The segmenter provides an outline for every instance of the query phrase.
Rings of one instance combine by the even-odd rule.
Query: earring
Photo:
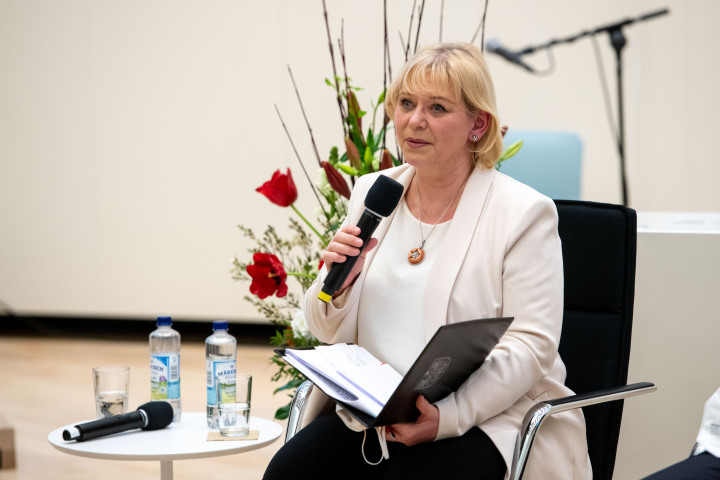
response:
[[[479,138],[475,135],[474,134],[471,138],[472,142],[476,142],[478,139]]]

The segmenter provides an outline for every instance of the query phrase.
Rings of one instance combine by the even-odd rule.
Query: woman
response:
[[[550,199],[496,171],[494,166],[503,150],[492,82],[481,52],[469,44],[441,44],[425,48],[411,59],[386,93],[386,110],[393,120],[398,142],[406,164],[382,172],[404,185],[404,196],[396,210],[382,222],[363,252],[355,223],[363,210],[363,201],[378,173],[361,177],[354,188],[347,220],[322,255],[325,265],[319,280],[308,290],[303,304],[309,327],[323,343],[356,342],[404,374],[439,326],[471,319],[512,316],[514,322],[485,362],[457,391],[431,405],[421,396],[416,403],[421,416],[415,423],[392,425],[385,431],[390,457],[374,466],[367,463],[381,456],[378,444],[347,428],[333,411],[316,419],[280,450],[265,473],[268,479],[290,474],[301,464],[309,466],[314,478],[472,478],[504,479],[508,476],[516,437],[526,410],[537,401],[572,394],[564,385],[565,368],[557,352],[561,329],[563,302],[562,259],[555,206]],[[535,442],[525,478],[548,479],[591,479],[582,413],[578,410],[550,418]],[[323,277],[333,264],[361,255],[341,290],[327,304],[317,300]]]

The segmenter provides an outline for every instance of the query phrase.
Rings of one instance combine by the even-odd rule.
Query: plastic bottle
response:
[[[181,418],[180,371],[180,354],[181,338],[180,333],[172,328],[172,319],[168,316],[158,316],[156,324],[158,328],[149,334],[150,351],[151,400],[165,400],[172,405],[174,414],[173,422],[179,422]]]
[[[207,420],[208,428],[218,429],[218,395],[223,397],[232,393],[234,398],[234,390],[230,392],[217,391],[223,386],[216,384],[216,376],[221,375],[236,375],[236,358],[237,346],[236,339],[228,333],[228,321],[216,320],[213,324],[213,334],[208,337],[205,342],[207,377]]]

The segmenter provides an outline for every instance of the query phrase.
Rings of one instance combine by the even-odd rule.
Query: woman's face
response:
[[[452,171],[454,167],[467,168],[472,160],[468,147],[469,138],[476,123],[477,116],[469,114],[464,105],[445,89],[429,89],[429,93],[413,94],[405,91],[401,91],[393,119],[398,143],[406,162],[420,169]]]

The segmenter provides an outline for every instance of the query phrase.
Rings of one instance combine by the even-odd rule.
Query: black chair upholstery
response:
[[[562,242],[565,282],[564,320],[559,350],[568,370],[566,384],[577,394],[625,385],[627,381],[632,326],[635,280],[637,224],[635,211],[624,206],[580,201],[556,200],[559,219],[559,232]],[[611,479],[613,473],[623,407],[622,400],[585,407],[583,411],[586,419],[588,445],[595,479]]]

